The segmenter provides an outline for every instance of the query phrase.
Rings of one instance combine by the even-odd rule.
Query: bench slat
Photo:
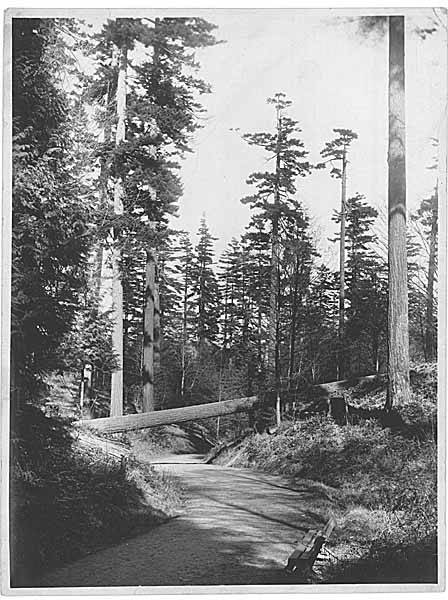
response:
[[[304,575],[311,572],[313,566],[323,545],[329,538],[335,527],[336,523],[335,519],[332,517],[321,530],[309,530],[298,543],[296,548],[288,559],[287,565],[285,569],[287,573],[293,573],[298,572]]]

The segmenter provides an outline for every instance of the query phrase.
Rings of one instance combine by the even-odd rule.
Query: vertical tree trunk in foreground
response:
[[[338,330],[339,346],[337,370],[337,379],[340,380],[344,378],[344,355],[343,342],[344,332],[345,310],[345,231],[346,209],[346,167],[347,163],[346,154],[346,150],[344,149],[342,160],[341,204],[340,240],[340,276],[339,299],[339,319]]]
[[[271,258],[270,304],[269,305],[269,331],[268,354],[268,363],[270,379],[275,391],[276,403],[276,416],[277,424],[281,423],[280,381],[279,364],[278,331],[279,269],[279,234],[278,230],[279,226],[280,184],[280,130],[281,126],[280,109],[277,107],[277,140],[276,163],[276,185],[272,223]]]
[[[156,373],[160,370],[161,352],[161,337],[160,314],[160,308],[159,285],[158,276],[157,259],[156,262],[156,273],[154,291],[154,369]]]
[[[388,240],[389,272],[388,321],[388,388],[385,409],[390,410],[394,404],[400,404],[407,401],[410,396],[409,365],[408,298],[406,232],[406,167],[405,144],[405,82],[404,49],[404,16],[390,16],[389,21],[389,146],[388,157],[389,179],[388,193],[389,205],[389,227]]]
[[[106,255],[104,249],[103,240],[101,239],[96,250],[95,261],[95,272],[94,276],[98,310],[99,312],[103,291],[103,268]],[[100,158],[100,166],[99,185],[101,198],[104,205],[108,205],[108,190],[109,168],[105,155]],[[112,133],[111,128],[112,116],[110,113],[110,93],[108,88],[105,97],[105,102],[104,123],[101,141],[107,146],[110,144]]]
[[[429,249],[428,279],[427,286],[427,302],[425,320],[425,341],[426,353],[428,360],[435,360],[437,352],[437,347],[434,323],[434,288],[436,268],[437,241],[438,225],[438,187],[436,187],[435,192],[431,200],[431,227]]]
[[[117,369],[112,373],[111,388],[111,399],[110,416],[118,416],[123,414],[123,291],[121,277],[121,253],[117,241],[119,232],[115,231],[115,242],[112,254],[113,281],[112,286],[113,317],[112,348],[117,360]],[[124,45],[120,50],[118,79],[116,96],[117,114],[118,119],[116,133],[116,147],[125,140],[126,93],[127,49]],[[123,214],[123,182],[118,178],[114,190],[114,213],[118,216]]]
[[[184,405],[185,388],[186,368],[186,356],[187,334],[187,320],[188,298],[188,276],[186,271],[185,275],[183,294],[183,303],[182,326],[182,333],[181,356],[181,376],[180,389],[181,405]],[[188,267],[189,266],[185,265],[187,271]]]
[[[149,412],[155,410],[154,391],[154,325],[155,303],[155,285],[156,267],[155,258],[153,252],[148,250],[146,254],[145,293],[144,318],[143,362],[143,401],[142,408],[143,412]]]

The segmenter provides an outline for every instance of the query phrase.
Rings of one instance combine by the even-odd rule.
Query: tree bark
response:
[[[278,331],[278,316],[279,308],[278,304],[279,294],[279,256],[280,250],[278,229],[279,225],[280,185],[280,138],[281,124],[280,109],[277,107],[277,139],[276,162],[276,184],[274,202],[274,209],[272,217],[271,261],[270,288],[269,321],[268,367],[276,398],[276,416],[277,424],[281,423],[280,381],[279,364]]]
[[[183,422],[241,412],[249,411],[257,405],[258,401],[257,396],[236,399],[221,402],[217,402],[158,411],[146,414],[131,414],[114,418],[109,417],[82,421],[77,423],[96,429],[103,432],[114,433],[122,431],[127,431]]]
[[[103,244],[103,240],[100,240],[96,249],[95,264],[95,284],[98,307],[99,308],[103,290],[103,266],[105,255]],[[109,175],[109,168],[105,157],[103,155],[100,160],[100,167],[99,184],[101,197],[104,204],[108,204],[108,192],[107,188]],[[105,107],[104,124],[102,138],[105,145],[110,143],[112,134],[111,127],[111,116],[109,112],[110,97],[108,88],[105,97]]]
[[[117,362],[117,369],[112,373],[111,388],[111,405],[110,412],[111,416],[118,416],[123,414],[123,290],[121,276],[121,252],[118,245],[118,232],[115,228],[114,237],[114,246],[112,252],[112,265],[113,275],[112,290],[113,312],[112,346]],[[126,87],[127,65],[127,48],[124,44],[120,50],[116,101],[117,115],[118,119],[116,133],[116,146],[120,145],[125,139],[126,131],[125,121],[126,117]],[[123,215],[123,200],[124,192],[122,179],[118,178],[115,184],[114,193],[114,212],[116,216]]]
[[[337,371],[338,380],[342,378],[344,374],[344,351],[343,347],[344,339],[345,309],[345,231],[346,209],[346,167],[347,163],[346,152],[344,148],[342,159],[342,171],[341,194],[341,211],[340,234],[340,275],[339,298],[339,322],[338,329],[339,347]]]
[[[188,274],[189,266],[186,258],[185,266],[183,293],[183,302],[182,325],[182,333],[181,356],[181,380],[180,391],[181,403],[184,403],[186,377],[186,356],[187,336],[188,314],[188,302],[189,280]]]
[[[147,251],[146,256],[145,289],[144,321],[143,352],[143,395],[142,408],[143,412],[155,411],[154,384],[154,327],[155,305],[155,275],[156,267],[154,255],[152,251]]]
[[[407,274],[406,225],[406,166],[405,143],[405,81],[404,48],[404,16],[390,16],[389,21],[389,148],[388,155],[389,183],[388,188],[389,210],[388,252],[389,258],[388,333],[388,391],[385,409],[390,410],[393,405],[406,402],[410,396],[409,365],[408,298]]]
[[[289,353],[288,376],[288,390],[291,391],[292,387],[292,380],[294,372],[295,358],[295,353],[297,322],[298,302],[299,266],[299,258],[297,253],[295,260],[293,278],[293,284],[291,287],[292,292],[291,297],[291,318],[289,342]]]
[[[436,268],[437,238],[438,228],[438,192],[437,187],[432,198],[431,230],[430,234],[429,255],[428,271],[427,294],[427,300],[425,320],[425,353],[428,361],[436,359],[437,349],[434,322],[434,287]]]
[[[154,370],[156,374],[160,370],[161,354],[161,340],[160,307],[159,284],[159,276],[158,261],[156,256],[155,259],[155,274],[154,297]]]

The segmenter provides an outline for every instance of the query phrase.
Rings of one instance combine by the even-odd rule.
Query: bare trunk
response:
[[[345,231],[346,209],[346,166],[347,164],[345,148],[342,159],[342,172],[341,195],[341,211],[340,234],[340,276],[339,299],[339,324],[338,329],[339,347],[337,371],[338,380],[343,377],[344,369],[344,351],[343,347],[344,339],[345,307]]]
[[[95,284],[97,299],[99,304],[101,298],[103,282],[103,269],[104,255],[103,240],[100,240],[96,250],[95,263]],[[105,157],[102,155],[100,162],[100,167],[99,184],[101,197],[104,204],[108,205],[108,188],[109,168]],[[108,89],[105,96],[105,103],[104,126],[102,136],[102,140],[105,145],[110,143],[112,134],[111,127],[111,118],[109,105],[110,101],[109,89]]]
[[[154,369],[156,374],[160,370],[161,354],[161,337],[160,314],[160,305],[158,273],[157,258],[156,260],[156,279],[154,289]]]
[[[298,294],[299,270],[299,259],[297,255],[294,267],[293,282],[291,298],[291,323],[290,328],[289,351],[288,378],[288,389],[292,390],[292,380],[294,371],[295,355],[296,332],[297,324]]]
[[[187,320],[188,298],[188,266],[189,265],[185,264],[185,275],[183,295],[183,308],[182,331],[181,361],[181,380],[180,393],[182,404],[183,404],[185,392],[186,366],[186,356],[187,334]]]
[[[156,268],[154,255],[152,251],[146,251],[145,290],[144,321],[143,358],[143,403],[142,408],[143,412],[155,411],[154,388],[154,341],[155,287],[155,274]]]
[[[111,405],[110,412],[111,416],[118,416],[123,414],[123,290],[121,276],[121,253],[117,243],[118,233],[116,230],[114,234],[115,241],[112,253],[112,266],[113,274],[112,291],[113,313],[112,348],[117,361],[117,369],[112,373],[111,390]],[[127,49],[124,44],[120,51],[116,102],[118,119],[116,133],[116,146],[120,145],[125,139],[126,131],[125,127],[126,111],[126,83],[127,61]],[[114,213],[118,216],[123,214],[123,183],[119,178],[115,184],[114,195]]]
[[[391,16],[389,20],[389,150],[388,154],[389,174],[388,196],[389,200],[389,249],[388,343],[388,390],[385,408],[389,411],[393,405],[405,403],[410,398],[409,364],[408,301],[406,231],[406,166],[405,143],[405,87],[404,54],[404,16]]]
[[[220,415],[233,414],[253,410],[259,402],[257,396],[224,401],[218,404],[217,402],[170,409],[141,414],[131,414],[115,418],[101,418],[80,422],[91,428],[101,431],[111,433],[141,429],[163,425],[192,421],[199,419],[215,417]]]
[[[375,373],[379,373],[379,336],[374,334],[372,340],[372,351],[374,367],[374,371]]]
[[[218,391],[218,402],[221,402],[222,398],[222,387],[223,367],[223,363],[225,360],[225,355],[223,358],[223,353],[226,354],[227,341],[228,319],[228,274],[226,274],[225,284],[224,305],[224,319],[223,338],[223,342],[222,347],[220,353],[219,372]],[[220,427],[220,415],[217,418],[217,425],[216,434],[217,440],[219,443]]]
[[[269,336],[268,359],[269,372],[272,386],[275,392],[276,404],[276,413],[277,425],[281,420],[279,358],[278,337],[278,316],[279,308],[278,304],[279,294],[279,258],[280,248],[278,231],[279,227],[280,183],[280,138],[281,120],[278,108],[277,121],[277,140],[276,163],[276,184],[272,222],[271,260],[270,299],[269,322]]]
[[[432,205],[431,226],[429,252],[428,276],[427,291],[427,302],[425,320],[425,353],[428,360],[432,360],[436,359],[437,349],[434,322],[434,286],[436,267],[437,239],[438,227],[438,192],[436,187],[435,193],[432,199]]]
[[[228,288],[228,274],[226,274],[225,278],[225,282],[224,305],[224,313],[223,336],[223,349],[225,353],[227,345],[228,323],[228,303],[229,299]]]
[[[85,389],[84,370],[83,368],[81,372],[80,393],[80,410],[81,420],[83,417],[84,399]]]

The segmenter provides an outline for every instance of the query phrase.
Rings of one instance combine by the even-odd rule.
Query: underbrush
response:
[[[417,365],[412,365],[410,372],[411,395],[408,401],[397,409],[393,409],[390,413],[384,413],[383,408],[386,401],[386,381],[383,377],[374,381],[362,383],[350,389],[347,393],[347,399],[356,418],[356,412],[367,417],[369,413],[382,421],[384,425],[388,426],[400,431],[409,437],[417,437],[421,439],[431,438],[436,441],[437,435],[437,363],[426,363]]]
[[[406,437],[384,428],[372,419],[341,427],[327,417],[317,416],[305,420],[283,425],[275,435],[255,435],[248,438],[232,460],[233,466],[246,466],[299,479],[313,480],[332,488],[338,527],[334,542],[330,547],[338,561],[325,575],[326,581],[363,582],[433,582],[437,580],[436,534],[437,530],[437,449],[433,437],[425,440]]]
[[[155,472],[151,467],[132,460],[118,460],[98,450],[88,451],[77,446],[71,434],[70,422],[59,418],[45,416],[39,408],[28,405],[17,416],[12,436],[11,457],[11,587],[32,586],[39,572],[73,560],[154,526],[175,514],[182,504],[182,493],[168,478]]]

